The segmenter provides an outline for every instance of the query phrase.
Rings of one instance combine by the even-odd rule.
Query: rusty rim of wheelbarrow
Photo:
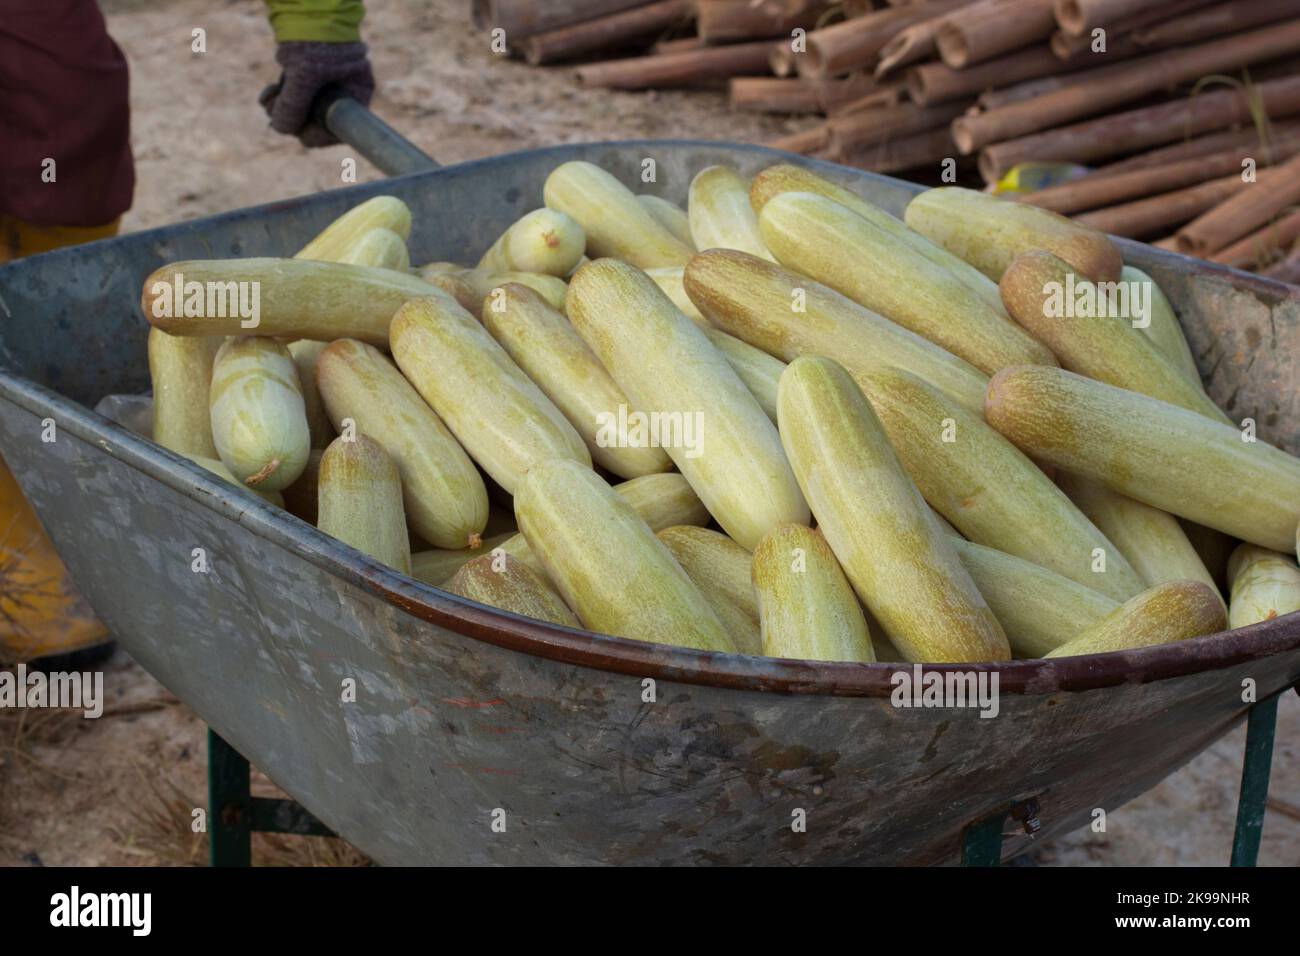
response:
[[[416,618],[490,644],[555,661],[636,676],[730,688],[794,694],[888,697],[895,691],[894,675],[914,664],[825,662],[718,653],[627,639],[527,619],[464,599],[401,574],[253,495],[247,494],[202,468],[41,385],[0,371],[0,395],[39,417],[58,411],[58,427],[141,472],[340,578],[382,598]],[[1067,658],[971,664],[925,664],[924,671],[999,674],[999,692],[1036,695],[1157,681],[1231,666],[1300,648],[1300,611],[1277,619],[1228,632],[1136,650]]]

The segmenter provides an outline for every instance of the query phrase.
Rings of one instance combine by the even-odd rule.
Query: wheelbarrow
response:
[[[710,653],[553,626],[477,605],[402,575],[89,410],[105,395],[147,392],[146,323],[138,306],[142,280],[160,264],[188,258],[290,255],[344,210],[376,194],[396,194],[413,209],[412,259],[473,262],[508,224],[540,203],[543,180],[559,162],[588,159],[644,190],[682,202],[694,171],[723,162],[750,174],[776,161],[804,163],[898,215],[918,186],[754,146],[692,141],[637,141],[561,145],[440,168],[353,102],[330,108],[329,126],[395,178],[191,221],[45,254],[0,268],[0,436],[7,457],[85,596],[132,656],[324,825],[382,864],[936,863],[1002,860],[1089,822],[1152,787],[1252,713],[1264,762],[1247,779],[1237,862],[1250,862],[1258,842],[1276,697],[1300,679],[1300,614],[1172,645],[1077,658],[924,667],[925,672],[979,671],[999,678],[999,713],[989,720],[974,708],[899,708],[890,700],[901,665],[813,662]],[[1154,275],[1177,309],[1210,392],[1235,419],[1254,418],[1261,438],[1300,452],[1300,289],[1122,240],[1126,260]],[[214,806],[211,825],[247,827],[276,814],[256,811],[234,823]],[[311,819],[287,813],[263,825],[316,832]]]

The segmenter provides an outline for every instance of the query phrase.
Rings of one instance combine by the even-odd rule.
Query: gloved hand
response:
[[[295,135],[309,148],[333,145],[339,141],[311,116],[311,107],[317,95],[326,87],[332,85],[364,105],[368,105],[374,90],[374,80],[364,42],[340,43],[289,41],[278,44],[276,59],[283,69],[280,81],[264,90],[258,99],[271,118],[271,128],[284,134]]]

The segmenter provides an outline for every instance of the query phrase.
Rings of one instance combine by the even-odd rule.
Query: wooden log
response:
[[[787,36],[796,28],[811,29],[830,4],[817,0],[787,4],[756,4],[751,0],[696,0],[698,7],[696,16],[698,34],[705,45],[713,45]]]
[[[644,5],[648,0],[548,0],[544,3],[533,0],[472,0],[471,15],[474,26],[479,30],[501,28],[505,30],[507,44],[516,44],[528,36],[556,29]]]
[[[752,77],[737,77],[731,79],[729,85],[729,102],[733,109],[757,112],[794,114],[818,112],[822,109],[817,84],[798,78]]]
[[[1189,220],[1224,201],[1246,186],[1238,173],[1230,176],[1140,200],[1086,213],[1073,217],[1075,221],[1110,234],[1132,238],[1140,238],[1164,232]],[[1276,169],[1267,169],[1259,172],[1257,185],[1263,182],[1271,182]]]
[[[1300,237],[1300,210],[1297,210],[1261,228],[1208,257],[1211,261],[1238,268],[1252,268],[1270,263],[1287,252]]]
[[[945,134],[952,119],[963,112],[968,104],[960,101],[921,108],[909,103],[891,107],[867,110],[832,118],[828,124],[830,128],[829,145],[832,155],[838,157],[860,154],[864,148],[877,145],[892,139],[909,136],[943,127]]]
[[[898,89],[900,84],[896,81],[882,84],[868,74],[859,72],[844,78],[834,78],[818,81],[812,81],[818,90],[822,111],[832,114],[863,98]]]
[[[1199,42],[1211,37],[1223,36],[1263,24],[1275,22],[1300,15],[1300,0],[1234,0],[1228,3],[1221,3],[1135,30],[1130,34],[1134,42],[1143,47],[1164,47]]]
[[[842,74],[868,66],[885,45],[901,30],[912,24],[958,8],[967,0],[930,0],[924,3],[883,9],[807,33],[805,52],[792,54],[794,65],[801,76],[820,78]]]
[[[858,151],[842,156],[835,156],[836,160],[847,165],[880,173],[889,173],[938,163],[947,158],[956,156],[948,128],[940,127],[934,129],[864,147]]]
[[[827,124],[822,123],[811,128],[770,141],[766,145],[771,148],[804,155],[811,155],[827,148],[829,140],[829,128]]]
[[[1082,178],[1093,179],[1207,155],[1228,148],[1239,148],[1259,151],[1251,155],[1269,155],[1269,142],[1300,130],[1300,123],[1292,122],[1269,123],[1265,130],[1260,130],[1253,125],[1225,130],[1196,137],[1148,151],[1098,167]]]
[[[900,81],[894,83],[882,84],[868,94],[838,105],[826,111],[832,119],[869,110],[899,106],[906,101],[906,89],[904,84]]]
[[[932,58],[937,52],[936,40],[938,29],[948,14],[941,14],[903,28],[878,52],[879,60],[873,73],[878,77],[883,77],[899,67]]]
[[[1055,27],[1052,0],[980,0],[951,14],[937,27],[936,44],[943,62],[954,69],[961,69],[1046,39]]]
[[[1109,28],[1115,24],[1147,11],[1167,5],[1169,0],[1055,0],[1055,20],[1063,32],[1071,36],[1084,36],[1096,27]]]
[[[1125,50],[1112,47],[1110,53],[1104,55],[1085,52],[1064,64],[1045,48],[1030,48],[962,70],[955,70],[941,62],[924,63],[908,71],[906,78],[911,99],[924,106],[981,93],[990,89],[1068,71],[1081,70],[1109,64],[1118,56],[1125,55]]]
[[[1015,85],[988,91],[980,96],[978,102],[981,109],[987,110],[996,109],[1014,103],[1021,102],[1059,90],[1103,74],[1106,71],[1116,71],[1125,65],[1121,62],[1096,67],[1091,69],[1036,78]]]
[[[584,86],[623,89],[636,89],[698,86],[721,82],[733,76],[763,75],[769,71],[770,43],[754,42],[717,47],[707,47],[675,53],[586,64],[575,69],[576,75]]]
[[[655,55],[680,52],[697,49],[703,45],[698,36],[687,36],[658,41],[651,47],[651,53]]]
[[[1279,57],[1300,50],[1300,20],[1283,24],[1268,26],[1196,46],[1174,49],[1131,60],[1123,70],[1030,100],[954,121],[953,134],[958,147],[967,154],[987,145],[1031,133],[1098,113],[1148,94],[1213,73]]]
[[[1252,92],[1270,118],[1300,114],[1300,76],[1259,83],[1253,90],[1223,89],[1149,107],[1126,111],[987,146],[980,154],[979,169],[987,182],[995,182],[1013,166],[1027,161],[1066,161],[1084,163],[1141,148],[1168,143],[1189,135],[1221,129],[1252,120]],[[963,146],[958,128],[972,117],[966,116],[954,120],[953,133],[959,148]],[[1069,94],[1080,87],[1072,87],[1061,92]]]
[[[1208,5],[1217,0],[1165,0],[1162,4],[1142,10],[1130,16],[1103,25],[1108,44],[1135,31],[1182,15]],[[1092,30],[1087,30],[1076,36],[1059,29],[1053,33],[1050,42],[1051,49],[1059,57],[1066,59],[1091,46],[1094,41]]]
[[[1233,147],[1216,153],[1106,177],[1082,179],[1012,198],[1068,215],[1083,211],[1111,206],[1197,184],[1213,178],[1220,178],[1242,171],[1242,162],[1253,151],[1240,147]],[[1300,153],[1300,135],[1274,142],[1271,155],[1284,158]],[[1267,165],[1267,157],[1256,157],[1260,166]]]
[[[1300,156],[1295,156],[1275,168],[1279,182],[1269,183],[1265,189],[1260,178],[1249,184],[1219,205],[1194,220],[1176,233],[1179,250],[1187,254],[1203,257],[1223,249],[1235,241],[1257,230],[1269,222],[1281,211],[1300,201]]]
[[[689,22],[695,8],[694,0],[659,0],[642,6],[527,37],[519,46],[527,62],[533,66],[573,59],[592,52],[621,47],[635,41],[665,33]]]

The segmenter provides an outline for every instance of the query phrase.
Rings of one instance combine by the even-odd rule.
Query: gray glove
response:
[[[317,147],[335,145],[339,141],[311,116],[313,102],[325,88],[331,87],[365,105],[369,104],[375,86],[365,43],[338,43],[291,41],[278,44],[276,59],[283,69],[280,81],[264,90],[258,99],[271,119],[271,128],[281,133],[297,136],[306,147]]]

